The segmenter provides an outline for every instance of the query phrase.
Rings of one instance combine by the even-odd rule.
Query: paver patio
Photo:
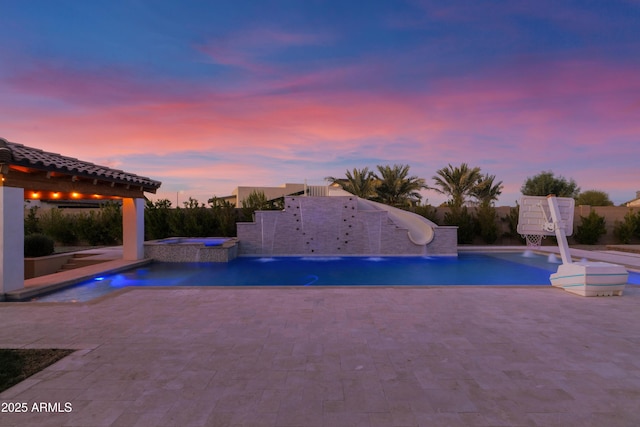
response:
[[[0,347],[70,347],[79,351],[1,394],[0,402],[53,403],[71,403],[72,412],[38,413],[0,413],[0,426],[470,426],[638,426],[640,420],[640,286],[628,286],[623,297],[584,298],[550,287],[317,288],[237,289],[226,288],[132,289],[86,304],[0,303]]]

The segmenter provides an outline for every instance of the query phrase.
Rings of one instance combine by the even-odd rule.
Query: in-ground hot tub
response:
[[[205,237],[191,238],[177,237],[145,242],[144,245],[145,258],[152,258],[157,261],[168,262],[227,262],[237,257],[237,238]]]

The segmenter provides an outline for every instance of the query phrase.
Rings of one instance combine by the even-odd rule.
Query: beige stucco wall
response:
[[[622,206],[576,206],[574,212],[574,234],[581,222],[580,216],[587,217],[592,209],[599,215],[605,217],[606,234],[601,237],[598,243],[603,245],[620,243],[615,238],[613,231],[616,221],[623,221],[625,216],[629,211],[640,212],[640,206],[634,208],[630,208]],[[506,206],[496,207],[498,218],[499,239],[495,244],[522,244],[519,240],[513,239],[503,235],[509,232],[508,222],[501,220],[509,215],[511,207]],[[439,225],[444,223],[444,214],[450,210],[446,207],[436,207],[436,221]],[[568,237],[569,244],[575,244],[574,238]],[[479,237],[474,243],[479,244],[483,243]],[[469,208],[470,212],[475,212],[475,208]],[[547,239],[543,242],[547,243],[550,239]]]
[[[24,258],[24,278],[27,279],[55,273],[59,271],[69,260],[73,258],[73,253],[66,253],[64,254],[58,254],[34,258]]]

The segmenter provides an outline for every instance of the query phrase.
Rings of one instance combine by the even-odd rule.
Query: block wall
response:
[[[434,238],[427,246],[427,255],[442,255],[457,256],[457,234],[458,226],[440,226],[434,229]]]

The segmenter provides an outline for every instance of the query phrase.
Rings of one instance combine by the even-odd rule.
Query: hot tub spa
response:
[[[227,262],[237,257],[237,238],[223,238],[213,237],[191,238],[178,237],[144,242],[144,248],[145,258],[152,258],[157,261],[168,262]]]

